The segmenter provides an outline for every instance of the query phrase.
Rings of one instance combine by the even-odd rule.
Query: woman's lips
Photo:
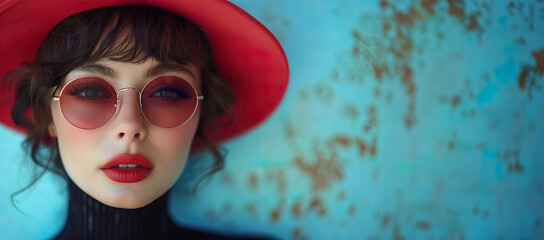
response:
[[[142,155],[138,154],[120,154],[115,156],[102,166],[101,169],[107,177],[116,182],[127,183],[132,183],[141,181],[148,177],[152,170],[154,166],[147,158]]]

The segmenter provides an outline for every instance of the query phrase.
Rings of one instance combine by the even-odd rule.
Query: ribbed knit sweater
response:
[[[127,239],[234,239],[241,239],[215,235],[181,227],[174,224],[170,218],[167,209],[167,198],[168,194],[165,194],[146,206],[136,209],[125,209],[110,207],[96,200],[84,192],[71,181],[69,181],[69,200],[68,217],[65,227],[56,239],[114,239],[118,240]],[[246,239],[259,239],[257,238],[243,238]]]

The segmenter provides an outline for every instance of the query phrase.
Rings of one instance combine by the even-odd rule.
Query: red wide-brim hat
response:
[[[147,5],[167,10],[188,19],[203,29],[211,46],[213,58],[217,67],[230,82],[237,96],[237,100],[234,104],[235,121],[231,125],[214,130],[211,134],[211,139],[220,142],[241,135],[264,121],[278,106],[287,88],[289,72],[286,56],[281,46],[274,36],[260,23],[244,11],[226,0],[3,0],[0,4],[0,76],[2,81],[7,72],[33,60],[37,48],[55,26],[64,19],[77,13],[92,9],[113,6],[136,5]],[[19,131],[10,118],[10,112],[15,100],[13,89],[5,84],[0,84],[0,123]]]

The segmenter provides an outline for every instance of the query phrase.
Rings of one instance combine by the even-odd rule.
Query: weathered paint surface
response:
[[[171,209],[173,218],[180,223],[234,233],[257,232],[271,233],[282,239],[544,239],[544,233],[544,135],[544,1],[464,0],[341,0],[337,1],[237,0],[233,2],[252,14],[271,30],[283,45],[291,66],[291,83],[283,103],[270,119],[250,134],[225,144],[229,152],[225,169],[206,181],[195,195],[189,192],[191,175],[208,156],[192,156],[193,163],[172,192]],[[4,171],[0,178],[0,238],[51,237],[63,226],[66,198],[58,178],[48,175],[31,190],[18,197],[18,205],[27,215],[22,215],[10,204],[9,195],[22,186],[29,171],[18,148],[23,138],[3,128],[0,133],[0,166]]]

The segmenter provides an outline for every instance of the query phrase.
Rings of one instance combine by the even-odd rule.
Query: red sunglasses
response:
[[[189,121],[196,111],[199,101],[204,99],[203,95],[198,95],[197,91],[191,83],[179,77],[171,76],[162,76],[154,79],[147,83],[141,91],[135,88],[124,88],[116,90],[110,82],[99,77],[84,76],[75,79],[71,81],[63,87],[59,95],[53,97],[53,101],[59,102],[60,109],[66,120],[76,127],[83,129],[95,129],[103,126],[110,122],[118,112],[121,106],[120,93],[124,91],[135,91],[139,93],[140,107],[141,112],[146,120],[154,125],[165,128],[172,128],[180,126]]]

